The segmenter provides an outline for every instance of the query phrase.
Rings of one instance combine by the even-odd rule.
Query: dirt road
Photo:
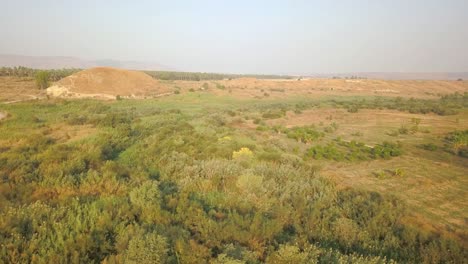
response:
[[[30,95],[24,95],[29,97],[31,98],[25,99],[14,100],[10,101],[0,102],[0,104],[11,104],[20,102],[36,100],[40,99],[44,99],[45,98],[44,96],[38,97],[40,96]]]

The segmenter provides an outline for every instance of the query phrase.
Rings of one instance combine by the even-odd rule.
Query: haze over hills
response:
[[[109,67],[134,70],[163,71],[183,71],[166,66],[155,62],[145,61],[124,61],[111,59],[95,60],[89,60],[68,56],[30,56],[6,54],[0,54],[0,67],[14,67],[21,66],[38,69],[80,68],[85,69],[97,67]],[[303,76],[315,78],[331,78],[335,77],[344,78],[348,78],[354,76],[371,79],[396,80],[449,80],[468,79],[468,71],[464,72],[365,72],[327,73],[309,73],[299,74],[291,73],[286,75],[295,76]],[[252,74],[254,73],[246,72],[242,74]],[[255,73],[258,74],[268,74],[266,73]],[[278,73],[281,75],[285,75],[284,73]]]
[[[29,56],[6,54],[0,54],[0,67],[12,67],[21,66],[38,69],[47,69],[70,68],[81,68],[83,69],[97,67],[109,67],[140,70],[172,70],[170,68],[155,62],[143,61],[125,61],[109,59],[101,60],[87,60],[75,57],[63,56]]]
[[[455,80],[462,79],[464,80],[468,79],[468,72],[352,72],[348,73],[339,73],[317,74],[310,74],[309,77],[322,78],[331,78],[335,77],[344,78],[348,78],[353,76],[371,79],[396,80]]]

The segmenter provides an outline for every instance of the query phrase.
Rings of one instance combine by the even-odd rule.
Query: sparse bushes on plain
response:
[[[288,137],[296,140],[303,143],[310,143],[319,139],[324,136],[324,134],[314,129],[316,128],[312,126],[305,126],[303,127],[295,127],[287,130],[286,133]]]
[[[374,100],[366,100],[344,101],[331,100],[332,105],[333,104],[347,109],[348,112],[354,113],[359,111],[359,109],[389,109],[410,112],[408,113],[421,114],[434,113],[440,115],[452,115],[457,114],[460,109],[464,107],[468,107],[468,91],[462,94],[457,92],[452,94],[441,96],[438,100],[422,99],[416,99],[414,98],[406,99],[399,97],[392,99],[386,99],[378,97]]]

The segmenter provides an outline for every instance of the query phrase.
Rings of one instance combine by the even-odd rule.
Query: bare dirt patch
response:
[[[78,98],[89,97],[109,99],[115,99],[116,96],[141,98],[161,95],[172,91],[158,83],[159,82],[143,72],[102,67],[80,71],[57,82],[51,87],[47,88],[48,94],[61,97],[71,97]]]
[[[45,92],[40,90],[36,87],[34,79],[30,78],[8,77],[0,77],[0,103],[7,103],[24,101],[37,99],[45,98]]]

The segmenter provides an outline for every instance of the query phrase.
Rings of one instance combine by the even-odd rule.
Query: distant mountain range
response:
[[[170,68],[160,64],[152,62],[136,61],[105,60],[86,60],[74,57],[56,56],[26,56],[20,55],[0,54],[0,67],[12,67],[21,66],[38,69],[49,69],[72,68],[79,68],[83,69],[95,67],[109,67],[139,70],[171,70]]]

